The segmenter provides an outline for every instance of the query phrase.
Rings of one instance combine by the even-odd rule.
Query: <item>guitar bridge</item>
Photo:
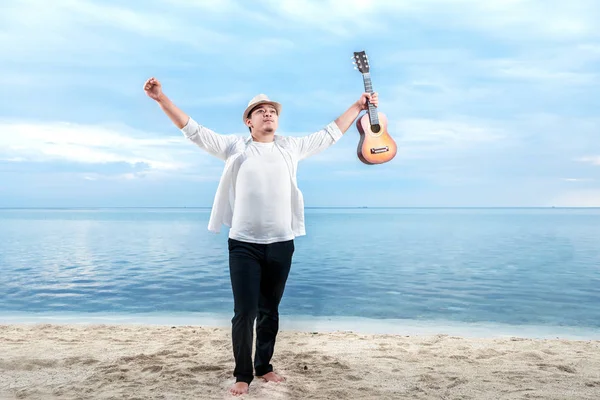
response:
[[[373,148],[370,149],[371,154],[378,154],[383,153],[389,151],[389,147],[387,146],[383,147]]]

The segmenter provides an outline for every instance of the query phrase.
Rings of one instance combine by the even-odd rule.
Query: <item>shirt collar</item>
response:
[[[247,145],[253,141],[253,139],[252,135],[248,135],[245,140],[245,144]],[[280,140],[281,138],[281,136],[276,134],[275,136],[274,134],[274,141],[276,142]]]

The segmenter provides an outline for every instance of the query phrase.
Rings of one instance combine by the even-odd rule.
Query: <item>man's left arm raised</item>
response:
[[[360,98],[354,103],[342,114],[338,118],[323,129],[309,135],[297,138],[292,138],[294,144],[296,145],[299,159],[301,160],[318,153],[337,142],[350,127],[363,110],[368,109],[368,102],[371,102],[376,108],[378,105],[378,97],[377,93],[363,93]]]

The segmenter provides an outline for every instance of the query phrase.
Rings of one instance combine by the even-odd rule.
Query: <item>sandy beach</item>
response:
[[[416,336],[327,332],[281,331],[273,362],[276,371],[288,378],[285,383],[265,383],[256,378],[250,387],[250,394],[241,397],[247,399],[595,399],[600,398],[600,340],[531,339],[513,337],[501,338],[464,338],[447,335]],[[234,380],[231,374],[233,363],[228,329],[192,326],[10,324],[0,326],[0,398],[5,399],[212,399],[235,398],[226,393]]]

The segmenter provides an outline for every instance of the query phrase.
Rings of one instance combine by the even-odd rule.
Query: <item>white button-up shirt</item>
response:
[[[181,129],[185,137],[209,153],[225,162],[224,169],[215,195],[208,226],[208,230],[219,234],[222,224],[231,227],[233,212],[233,188],[232,169],[233,161],[245,151],[247,144],[253,140],[251,135],[246,136],[218,134],[189,118],[187,124]],[[325,128],[306,136],[298,137],[275,135],[274,139],[275,145],[282,153],[286,162],[292,184],[292,230],[295,236],[305,235],[304,210],[304,202],[302,193],[297,185],[297,169],[299,161],[316,154],[337,142],[343,134],[335,122],[331,122]]]

